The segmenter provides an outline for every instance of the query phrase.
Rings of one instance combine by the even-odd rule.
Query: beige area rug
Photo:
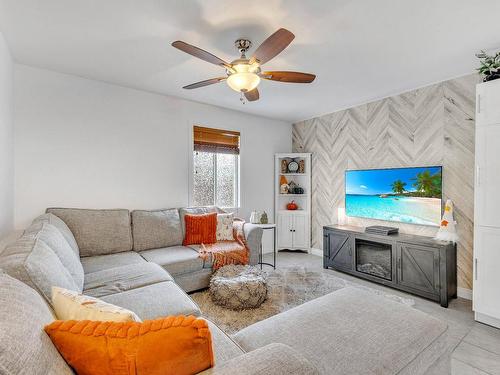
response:
[[[329,274],[325,272],[309,271],[304,266],[295,266],[275,270],[265,271],[268,283],[268,295],[266,300],[259,308],[236,311],[230,310],[214,304],[207,290],[190,295],[199,306],[204,316],[215,323],[228,334],[232,334],[252,324],[324,295],[349,286],[356,287],[387,298],[391,300],[411,306],[415,303],[413,299],[407,299],[375,289],[360,285]]]

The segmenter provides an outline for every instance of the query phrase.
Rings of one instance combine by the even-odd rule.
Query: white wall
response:
[[[239,215],[248,218],[252,209],[265,209],[273,216],[273,155],[277,152],[289,152],[291,148],[291,124],[212,106],[145,92],[22,65],[15,65],[15,165],[16,169],[15,226],[20,229],[50,206],[101,208],[122,207],[131,209],[142,208],[146,209],[184,206],[188,204],[190,165],[192,161],[192,125],[197,125],[241,131],[240,177],[241,181],[241,208]]]
[[[14,208],[14,159],[13,118],[13,113],[12,109],[13,103],[13,65],[11,56],[7,45],[1,31],[0,33],[0,238],[2,237],[13,228]]]

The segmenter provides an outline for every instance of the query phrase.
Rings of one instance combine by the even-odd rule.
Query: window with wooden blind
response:
[[[194,149],[193,158],[193,181],[192,204],[197,206],[214,205],[221,207],[238,207],[239,199],[239,168],[240,136],[239,132],[195,126],[193,128]]]

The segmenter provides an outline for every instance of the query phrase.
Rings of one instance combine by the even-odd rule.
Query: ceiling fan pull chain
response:
[[[243,92],[241,92],[240,100],[243,105],[246,104],[246,99]]]

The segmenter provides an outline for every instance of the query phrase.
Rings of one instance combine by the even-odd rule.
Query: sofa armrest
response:
[[[270,375],[319,375],[319,371],[308,360],[295,350],[285,344],[273,343],[234,358],[228,361],[200,373],[203,375],[259,375],[263,374]]]
[[[248,247],[250,251],[250,259],[249,261],[251,265],[255,265],[259,262],[259,258],[261,249],[262,241],[263,229],[260,227],[250,223],[244,223],[243,229],[245,238],[247,242]]]

